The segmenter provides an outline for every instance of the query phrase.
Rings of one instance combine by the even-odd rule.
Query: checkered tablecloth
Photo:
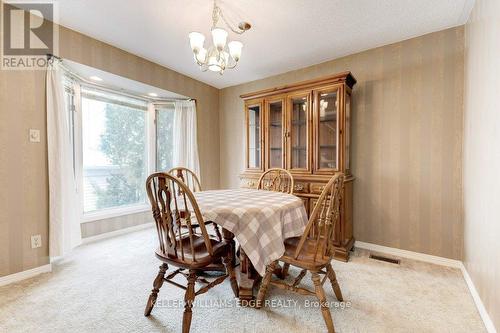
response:
[[[212,221],[234,234],[237,240],[259,274],[264,276],[266,265],[279,258],[284,254],[284,239],[291,237],[301,236],[308,220],[302,200],[293,195],[270,191],[246,189],[237,189],[233,190],[217,190],[197,192],[194,194],[205,221]]]

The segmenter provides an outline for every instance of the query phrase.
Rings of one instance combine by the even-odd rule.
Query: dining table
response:
[[[263,190],[249,189],[229,189],[227,190],[207,190],[193,193],[205,221],[211,221],[222,227],[224,240],[230,243],[235,250],[235,239],[240,247],[239,256],[240,262],[238,280],[240,300],[248,301],[254,299],[253,289],[264,274],[267,265],[280,258],[285,253],[284,240],[288,238],[302,235],[308,220],[306,211],[301,199],[291,194]]]

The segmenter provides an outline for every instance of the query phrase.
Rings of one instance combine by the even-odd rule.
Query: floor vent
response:
[[[386,262],[399,265],[401,260],[392,258],[385,257],[378,255],[370,254],[369,258],[372,259]]]

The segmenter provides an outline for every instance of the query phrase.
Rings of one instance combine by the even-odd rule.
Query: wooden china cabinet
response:
[[[356,81],[350,72],[344,72],[335,75],[241,95],[245,102],[246,138],[246,163],[245,170],[240,176],[242,188],[256,188],[259,176],[266,170],[272,168],[285,168],[293,174],[295,180],[294,193],[303,200],[308,215],[312,210],[324,186],[335,172],[343,171],[346,175],[342,214],[340,222],[336,227],[335,238],[335,258],[346,262],[349,257],[349,252],[354,244],[352,215],[353,185],[354,178],[350,171],[350,133],[351,93]]]

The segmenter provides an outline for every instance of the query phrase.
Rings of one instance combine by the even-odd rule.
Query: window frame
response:
[[[75,175],[79,207],[79,211],[80,223],[85,223],[108,219],[121,216],[145,212],[150,210],[149,202],[141,203],[107,208],[85,213],[84,210],[83,181],[83,161],[82,120],[82,86],[103,91],[113,94],[129,97],[120,92],[105,88],[97,87],[86,83],[80,82],[70,79],[73,95],[73,111],[74,145],[73,145],[75,160]],[[147,104],[146,117],[146,146],[148,150],[146,157],[146,172],[149,174],[156,171],[157,159],[156,113],[157,105],[155,102],[144,99]],[[141,100],[139,97],[135,99]]]
[[[151,109],[147,111],[150,112],[150,116],[152,119],[149,123],[152,129],[150,133],[154,133],[153,139],[151,143],[150,150],[150,157],[151,165],[150,173],[158,171],[166,172],[170,170],[159,170],[158,151],[158,139],[157,135],[158,121],[158,114],[161,109],[166,109],[165,105],[170,105],[172,108],[172,112],[175,112],[175,105],[172,101],[167,103],[163,102],[161,103],[151,103]]]

